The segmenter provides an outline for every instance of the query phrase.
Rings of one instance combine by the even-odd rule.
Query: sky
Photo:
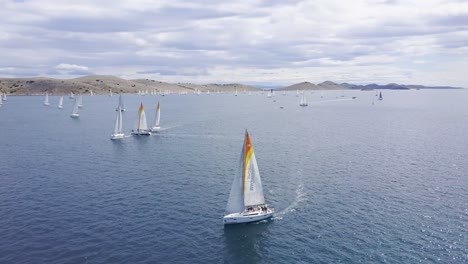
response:
[[[166,1],[134,0],[129,1],[107,0],[54,1],[50,0],[0,0],[0,77],[32,77],[41,76],[65,79],[89,75],[112,75],[127,79],[145,78],[169,82],[220,83],[236,82],[257,85],[286,85],[306,81],[317,83],[327,80],[359,84],[378,83],[468,86],[468,0],[312,0],[232,0],[228,1],[210,0],[170,0]]]

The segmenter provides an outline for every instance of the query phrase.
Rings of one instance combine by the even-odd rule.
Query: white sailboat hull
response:
[[[63,106],[58,106],[59,109],[63,109]]]
[[[51,103],[44,102],[45,107],[46,106],[49,106],[50,104]]]
[[[147,130],[142,130],[138,131],[132,131],[131,134],[137,136],[146,136],[151,135],[151,132]]]
[[[122,139],[125,137],[124,133],[119,133],[111,135],[111,140]]]
[[[159,127],[161,126],[154,126],[156,127],[152,127],[150,131],[153,132],[159,132],[161,128]]]
[[[267,219],[272,217],[275,210],[269,209],[266,211],[245,212],[239,213],[234,213],[226,215],[223,218],[224,224],[237,224],[244,223],[255,222]]]
[[[74,113],[69,116],[73,118],[78,118],[79,116],[79,114],[78,113]]]

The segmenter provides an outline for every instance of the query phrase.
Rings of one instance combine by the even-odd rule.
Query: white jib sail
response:
[[[251,206],[265,204],[262,185],[259,171],[255,156],[252,148],[252,154],[247,162],[245,175],[244,198],[244,206]]]
[[[63,107],[63,96],[62,96],[59,101],[59,103],[58,107],[61,108]]]

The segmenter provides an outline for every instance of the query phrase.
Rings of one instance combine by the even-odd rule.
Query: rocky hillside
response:
[[[107,94],[111,88],[114,93],[136,93],[140,91],[173,92],[192,92],[197,90],[204,91],[229,91],[258,90],[254,87],[240,84],[208,84],[202,85],[187,83],[181,83],[173,84],[147,79],[126,80],[113,76],[96,75],[64,80],[40,77],[36,78],[0,78],[0,91],[8,94],[27,95],[40,95],[47,92],[52,95],[68,94],[72,92],[76,94],[83,93],[90,93],[91,90],[95,94]]]

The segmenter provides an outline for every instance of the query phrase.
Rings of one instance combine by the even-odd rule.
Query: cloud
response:
[[[74,64],[61,63],[55,66],[53,71],[50,71],[50,73],[57,73],[63,75],[83,75],[92,74],[88,67]]]
[[[466,40],[468,36],[468,2],[453,0],[402,1],[394,0],[357,0],[352,2],[334,0],[249,1],[245,0],[225,1],[205,0],[193,1],[109,0],[97,1],[85,0],[74,3],[63,3],[52,0],[34,1],[21,1],[3,0],[0,14],[0,76],[34,76],[43,75],[60,77],[93,74],[109,74],[123,77],[159,79],[165,81],[275,83],[288,84],[301,81],[319,82],[328,79],[336,81],[418,83],[433,85],[447,85],[468,86],[464,73],[453,67],[465,64],[464,60],[468,55]]]

